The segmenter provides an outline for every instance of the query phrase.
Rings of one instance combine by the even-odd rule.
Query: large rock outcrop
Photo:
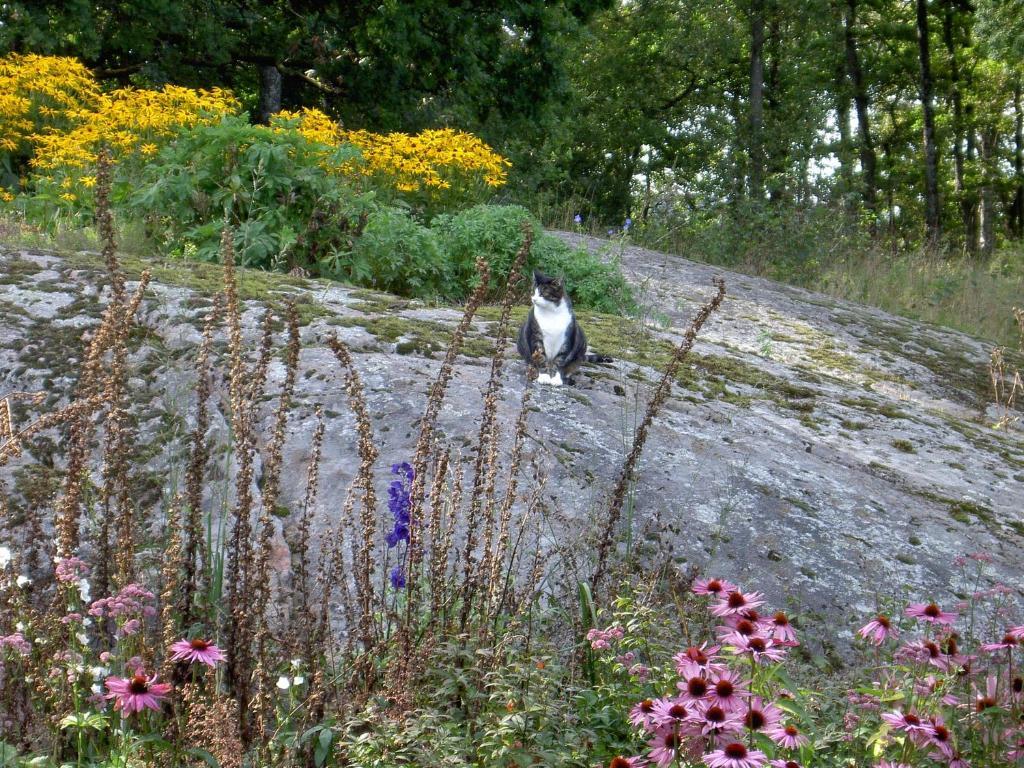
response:
[[[1024,451],[1020,432],[993,431],[987,393],[989,344],[959,333],[898,318],[884,312],[634,247],[615,251],[646,312],[639,320],[578,313],[595,349],[617,360],[583,369],[574,388],[539,388],[530,413],[526,460],[546,476],[543,494],[563,524],[552,539],[570,545],[603,505],[661,364],[698,306],[712,294],[711,277],[723,273],[729,292],[721,311],[710,320],[647,443],[635,491],[634,544],[646,557],[669,557],[766,591],[780,605],[788,598],[803,614],[829,616],[873,609],[877,597],[908,589],[919,596],[946,594],[956,580],[955,555],[979,550],[991,556],[993,577],[1019,590],[1024,566]],[[264,304],[290,295],[299,303],[303,324],[302,369],[284,457],[284,501],[301,499],[315,405],[322,405],[327,421],[318,524],[328,526],[358,465],[353,424],[334,359],[323,340],[335,332],[352,347],[375,421],[383,484],[390,463],[409,459],[426,393],[459,313],[336,284],[242,271],[245,337],[254,348]],[[65,400],[73,385],[83,332],[96,322],[105,300],[97,256],[0,247],[0,396],[9,391],[46,391],[51,406]],[[192,364],[203,315],[220,283],[215,267],[156,262],[133,345],[131,391],[142,431],[153,445],[136,459],[153,473],[163,473],[177,458],[160,448],[188,430],[194,377]],[[486,307],[460,360],[438,426],[454,445],[472,449],[497,310]],[[507,440],[524,382],[521,363],[509,362],[500,406]],[[39,475],[28,468],[40,455],[0,468],[10,488],[23,492]],[[594,250],[609,249],[607,242],[561,234]],[[228,431],[222,405],[211,423],[215,435]],[[280,382],[284,366],[272,364],[270,393]],[[126,267],[137,274],[144,263],[127,258]],[[281,568],[289,560],[281,540]]]

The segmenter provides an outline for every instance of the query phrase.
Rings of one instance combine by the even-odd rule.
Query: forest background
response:
[[[77,57],[107,86],[229,88],[256,122],[284,109],[319,108],[349,129],[413,132],[447,125],[473,133],[511,161],[509,180],[498,201],[522,203],[549,225],[577,226],[601,235],[631,222],[631,236],[651,246],[844,295],[1005,341],[1016,337],[1009,304],[1022,287],[1019,242],[1024,234],[1024,112],[1022,105],[1024,7],[1009,0],[824,0],[487,2],[261,2],[206,0],[152,0],[148,2],[11,2],[0,9],[0,51]]]

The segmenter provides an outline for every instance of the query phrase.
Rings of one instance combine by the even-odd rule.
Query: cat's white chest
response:
[[[534,316],[542,335],[545,354],[546,359],[551,360],[558,355],[564,345],[568,329],[573,315],[564,301],[556,305],[543,306],[534,304]]]

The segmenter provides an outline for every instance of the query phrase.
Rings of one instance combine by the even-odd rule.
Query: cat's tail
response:
[[[586,356],[586,362],[603,363],[609,363],[614,362],[614,359],[610,356],[588,352]]]

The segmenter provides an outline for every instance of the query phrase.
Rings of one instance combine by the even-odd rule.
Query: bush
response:
[[[536,234],[528,267],[564,277],[575,306],[611,313],[616,313],[633,308],[631,290],[619,272],[616,264],[603,262],[584,249],[574,249],[555,237],[544,234],[539,223],[525,208],[517,206],[479,205],[457,214],[436,217],[433,225],[448,261],[453,284],[460,286],[464,294],[470,290],[475,280],[475,261],[478,256],[486,257],[491,269],[492,283],[496,286],[504,285],[515,254],[522,243],[522,222],[529,222]]]
[[[308,140],[297,132],[250,125],[244,118],[226,117],[218,124],[197,126],[184,132],[143,168],[140,187],[128,197],[128,210],[147,219],[151,234],[179,254],[193,253],[202,259],[216,261],[223,222],[228,220],[236,233],[236,251],[241,264],[254,267],[290,269],[297,266],[317,271],[321,262],[330,264],[350,252],[372,206],[372,196],[360,194],[340,176],[329,172],[329,167],[342,165],[358,155],[358,151],[349,147],[336,148]]]
[[[384,208],[371,215],[364,230],[349,253],[329,257],[318,265],[320,274],[406,296],[433,297],[446,293],[447,278],[450,273],[435,234],[399,209]]]

